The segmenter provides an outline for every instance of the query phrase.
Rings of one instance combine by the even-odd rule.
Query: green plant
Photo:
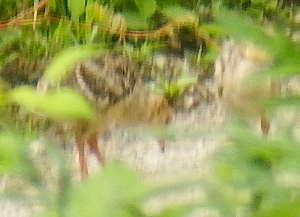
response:
[[[150,88],[154,91],[164,95],[169,99],[175,99],[182,94],[184,90],[197,82],[197,78],[196,76],[188,75],[184,73],[183,73],[177,78],[173,80],[175,81],[168,81],[161,79],[163,80],[157,79],[159,80],[150,84]]]
[[[144,183],[136,174],[123,165],[117,164],[108,164],[101,173],[81,183],[71,185],[71,177],[60,149],[50,144],[45,146],[45,155],[52,161],[59,172],[56,188],[49,188],[35,161],[27,154],[35,134],[33,128],[26,133],[16,126],[14,113],[9,112],[13,105],[20,106],[30,112],[50,118],[72,120],[93,118],[93,110],[85,100],[72,91],[64,88],[58,90],[54,89],[45,94],[35,92],[35,88],[27,85],[11,89],[1,82],[0,91],[0,109],[2,115],[0,121],[0,173],[17,175],[38,193],[29,196],[16,191],[10,192],[30,202],[39,198],[44,209],[41,216],[81,216],[86,217],[98,215],[103,216],[150,216],[143,209],[144,203],[155,196],[193,186],[204,189],[206,200],[177,207],[167,207],[157,214],[152,216],[162,217],[185,216],[199,207],[206,207],[217,210],[224,216],[234,216],[238,213],[242,216],[297,216],[299,212],[299,149],[297,141],[289,131],[293,126],[292,122],[284,132],[267,139],[258,136],[252,132],[242,116],[227,135],[231,144],[219,150],[213,160],[213,173],[210,177],[187,179],[167,183],[161,186]],[[275,79],[282,81],[292,76],[298,76],[300,55],[299,44],[294,43],[284,34],[284,30],[275,30],[273,35],[261,31],[261,27],[253,23],[258,20],[280,21],[279,26],[289,26],[295,30],[300,27],[292,17],[299,6],[289,7],[288,2],[270,1],[171,1],[167,0],[161,1],[126,1],[122,0],[100,1],[52,0],[50,4],[50,12],[57,16],[59,21],[51,21],[43,26],[14,26],[0,31],[0,48],[1,66],[21,56],[34,59],[44,56],[54,56],[60,49],[68,48],[56,56],[45,72],[45,76],[51,86],[57,86],[70,68],[79,60],[101,54],[105,49],[115,43],[112,34],[106,29],[111,29],[119,36],[128,30],[146,30],[150,27],[156,27],[155,15],[162,14],[162,18],[171,21],[183,16],[189,19],[178,22],[188,27],[195,25],[195,29],[206,35],[214,35],[222,33],[221,37],[228,36],[237,40],[249,41],[264,48],[275,57],[275,65],[259,74],[263,76],[255,79],[259,81],[270,75]],[[128,39],[122,47],[133,59],[146,59],[155,48],[166,44],[163,39],[157,40],[157,35],[145,34],[142,44],[134,34],[133,39]],[[176,80],[170,82],[165,78],[159,79],[155,87],[157,91],[165,93],[171,98],[176,97],[188,86],[196,82],[196,78],[189,76],[183,71]],[[266,108],[274,113],[279,109],[288,105],[299,109],[299,96],[288,96],[271,99],[265,103]],[[17,15],[24,6],[22,1],[0,1],[1,19],[7,20]],[[208,9],[208,13],[214,13],[208,21],[216,20],[216,24],[199,25],[196,19],[203,16],[197,12],[200,7]],[[170,131],[154,128],[161,137],[179,133],[176,129]],[[176,33],[176,22],[168,32],[168,36]],[[232,9],[229,13],[219,10],[221,5]],[[214,57],[209,54],[203,60],[211,61]],[[186,133],[190,138],[199,132],[191,134],[192,130]],[[250,14],[253,20],[245,18],[244,13]],[[66,98],[71,106],[65,108]],[[204,56],[201,49],[198,60]],[[27,1],[32,5],[34,1]]]
[[[214,158],[214,174],[209,181],[210,189],[208,192],[210,204],[220,210],[223,216],[229,216],[238,215],[247,216],[296,216],[299,211],[299,190],[295,183],[299,178],[299,157],[300,151],[298,143],[293,133],[289,132],[293,127],[286,130],[282,129],[270,138],[264,138],[254,133],[245,121],[245,117],[239,117],[235,122],[235,127],[230,130],[228,135],[229,145],[219,150],[217,154]],[[216,22],[219,26],[224,34],[229,36],[234,39],[253,43],[262,47],[271,53],[274,59],[274,64],[271,68],[266,69],[254,76],[254,82],[258,82],[269,77],[277,81],[284,82],[292,76],[299,77],[299,65],[295,60],[300,58],[299,46],[294,43],[284,34],[279,30],[275,29],[271,34],[265,32],[250,19],[238,13],[230,12],[221,10],[215,13]],[[293,107],[295,109],[299,108],[299,96],[287,96],[278,97],[265,101],[266,109],[273,114],[281,107],[289,108]],[[239,19],[239,23],[234,22]]]

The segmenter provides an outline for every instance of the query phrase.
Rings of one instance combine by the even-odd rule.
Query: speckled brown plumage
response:
[[[127,56],[119,54],[120,55],[104,55],[104,56],[87,60],[76,66],[75,70],[76,80],[81,92],[92,102],[96,104],[98,108],[103,109],[110,106],[123,99],[130,94],[133,90],[136,84],[140,84],[143,83],[142,76],[142,71],[138,68],[137,64],[133,63]]]
[[[173,116],[173,111],[168,102],[162,95],[151,92],[146,86],[145,79],[145,72],[142,67],[132,61],[131,62],[127,56],[121,55],[107,55],[100,57],[86,60],[75,66],[75,73],[69,73],[70,76],[66,80],[65,84],[76,89],[88,99],[92,104],[96,111],[96,117],[90,121],[77,121],[73,126],[75,133],[75,140],[79,153],[79,157],[81,176],[84,177],[87,173],[87,168],[84,153],[84,147],[87,144],[92,152],[97,158],[100,163],[105,163],[105,158],[98,148],[98,136],[118,125],[124,126],[128,125],[151,124],[164,124],[170,121]],[[164,151],[164,141],[160,140],[159,144]]]
[[[221,94],[227,109],[248,116],[261,116],[261,124],[262,132],[266,135],[268,134],[270,126],[266,113],[262,105],[262,102],[275,95],[279,90],[279,85],[273,82],[269,76],[267,78],[259,82],[253,82],[251,78],[255,73],[259,73],[261,70],[266,69],[271,66],[273,60],[271,55],[262,49],[251,44],[231,41],[223,43],[220,54],[215,64],[215,92],[218,99]]]
[[[36,83],[36,82],[41,76],[47,65],[50,61],[50,57],[45,57],[37,59],[33,59],[22,57],[17,57],[17,58],[9,62],[10,63],[3,64],[0,70],[1,75],[1,79],[2,79],[8,84],[13,87],[23,84],[31,84]]]

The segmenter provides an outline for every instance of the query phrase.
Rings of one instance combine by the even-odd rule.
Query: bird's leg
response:
[[[270,123],[268,118],[266,112],[262,111],[260,117],[261,125],[261,129],[264,136],[268,136],[270,128]]]
[[[158,142],[160,148],[163,153],[165,152],[165,140],[163,139],[159,139]]]
[[[76,133],[75,137],[75,141],[77,146],[79,156],[80,174],[82,179],[86,177],[88,174],[88,170],[85,157],[85,152],[84,148],[85,144],[85,139],[83,135],[79,133]]]
[[[105,159],[103,155],[100,152],[98,146],[98,134],[94,133],[96,134],[92,134],[88,139],[88,141],[87,141],[90,147],[91,152],[95,155],[99,163],[103,164],[105,163]]]

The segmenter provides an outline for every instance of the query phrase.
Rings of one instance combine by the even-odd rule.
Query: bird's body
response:
[[[71,127],[75,132],[75,139],[79,154],[79,159],[81,176],[84,177],[87,173],[87,167],[84,152],[85,146],[88,145],[91,151],[97,158],[99,162],[103,164],[106,160],[98,148],[98,136],[101,136],[105,132],[110,130],[117,125],[122,126],[145,124],[164,124],[170,121],[173,116],[173,111],[164,96],[151,92],[146,86],[142,67],[129,60],[127,56],[121,55],[107,55],[97,58],[85,60],[75,67],[75,73],[69,73],[69,77],[64,81],[65,85],[75,89],[89,100],[95,111],[96,115],[92,120],[84,121],[80,120],[73,122]],[[164,149],[164,144],[162,140],[160,143],[162,149]]]
[[[252,79],[254,74],[269,67],[272,63],[272,57],[265,51],[248,43],[239,43],[232,41],[226,41],[223,45],[219,56],[215,63],[215,90],[218,99],[221,94],[225,105],[227,109],[243,115],[252,116],[261,116],[261,125],[263,133],[267,134],[269,130],[269,125],[262,103],[265,100],[273,96],[279,90],[269,77],[261,80],[256,80]]]
[[[143,76],[143,72],[142,68],[132,61],[125,55],[118,55],[108,54],[103,56],[91,59],[86,60],[79,64],[75,68],[75,84],[71,85],[78,87],[79,91],[96,107],[101,110],[105,110],[132,93],[136,85],[144,84]],[[74,74],[70,73],[71,79],[74,79]]]

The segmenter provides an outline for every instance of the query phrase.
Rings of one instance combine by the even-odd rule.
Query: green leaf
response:
[[[256,24],[248,17],[238,13],[231,11],[221,10],[215,14],[216,22],[220,27],[222,31],[225,35],[228,35],[232,38],[240,40],[245,40],[253,43],[269,52],[273,55],[277,65],[271,69],[267,70],[270,72],[273,70],[280,74],[289,73],[294,73],[299,70],[299,61],[300,53],[298,47],[287,37],[285,33],[279,31],[274,28],[270,34],[265,31],[263,31],[260,25]]]
[[[261,9],[252,8],[248,8],[247,10],[247,14],[254,18],[255,18],[260,21],[262,21],[264,17],[264,11]]]
[[[98,55],[99,55],[104,52],[103,51],[102,47],[93,45],[94,46],[88,45],[82,45],[84,46],[79,46],[67,49],[58,54],[53,60],[50,65],[46,68],[44,76],[51,85],[55,85],[59,84],[61,80],[65,77],[69,69],[77,63],[85,58],[89,58]]]
[[[260,26],[256,24],[248,17],[243,14],[239,14],[239,13],[233,11],[219,10],[214,16],[216,20],[217,25],[219,25],[219,26],[222,31],[224,35],[230,35],[232,38],[245,40],[253,42],[260,45],[264,47],[272,48],[274,46],[275,38],[269,35],[262,31],[261,26]]]
[[[60,20],[60,21],[57,27],[56,27],[52,36],[54,41],[53,44],[57,44],[60,42],[64,44],[62,45],[60,45],[60,47],[64,45],[65,46],[69,44],[70,44],[74,45],[72,44],[76,43],[77,38],[76,40],[75,36],[73,31],[72,33],[72,25],[68,24],[67,24],[62,20]]]
[[[269,10],[274,11],[275,12],[278,8],[278,4],[277,0],[273,0],[269,1],[266,5],[266,9]]]
[[[20,158],[19,154],[20,146],[22,145],[20,140],[17,135],[10,132],[1,132],[0,135],[0,175],[1,173],[10,171],[12,168],[16,166]]]
[[[173,5],[169,6],[164,7],[162,11],[163,15],[171,19],[176,19],[176,18],[189,15],[190,16],[194,16],[194,15],[193,11],[187,9],[181,6]]]
[[[180,77],[177,82],[177,87],[179,90],[183,90],[183,89],[196,83],[198,79],[197,76],[194,76],[184,75]]]
[[[45,95],[38,104],[38,109],[42,111],[46,115],[52,118],[58,119],[62,118],[73,119],[91,119],[93,116],[93,111],[88,102],[84,97],[73,91],[69,89],[65,89],[61,88],[59,91],[51,92]]]
[[[22,87],[15,88],[15,89],[11,91],[9,99],[12,103],[16,103],[21,105],[25,107],[29,112],[33,112],[36,110],[38,101],[39,101],[41,97],[36,94],[34,89],[32,87],[26,86],[20,86]]]
[[[22,86],[13,90],[10,95],[10,100],[15,103],[17,103],[26,108],[29,112],[38,113],[46,116],[50,118],[57,119],[71,120],[76,119],[90,119],[94,116],[93,111],[86,99],[82,96],[71,90],[72,89],[63,88],[54,91],[50,91],[45,94],[39,93],[35,90],[28,86]]]
[[[273,201],[275,198],[268,199],[272,201],[271,205],[272,206],[265,207],[263,206],[260,211],[259,209],[259,214],[256,216],[271,217],[283,217],[281,216],[289,217],[293,217],[298,215],[300,211],[299,201],[294,199],[286,198],[283,199],[279,202],[276,201],[276,202]],[[276,195],[280,198],[283,196],[281,195]]]
[[[79,17],[81,14],[85,9],[85,0],[68,0],[68,9],[70,10],[71,14],[72,20],[76,22],[79,22]]]
[[[205,25],[201,25],[199,28],[199,32],[205,34],[219,34],[221,30],[219,26],[211,24],[203,24]]]
[[[90,22],[94,21],[98,23],[99,23],[104,20],[108,18],[109,16],[108,12],[107,12],[106,8],[96,3],[91,3],[87,5],[86,10],[86,22],[88,23],[92,23]]]
[[[124,12],[123,15],[125,17],[126,21],[127,28],[133,30],[137,30],[148,29],[149,27],[147,20],[145,17],[140,15],[139,13],[135,12]]]
[[[156,0],[135,0],[136,5],[139,10],[140,13],[143,17],[148,18],[152,15],[153,15],[156,10]]]
[[[79,186],[77,186],[71,194],[67,216],[74,217],[92,216],[119,217],[134,216],[131,211],[137,211],[140,204],[140,197],[144,191],[144,187],[141,180],[136,174],[125,166],[119,163],[107,163],[102,172],[96,176],[91,177]]]
[[[201,57],[201,62],[204,63],[214,63],[216,59],[217,59],[219,55],[219,51],[215,50],[209,50],[206,54]]]
[[[154,216],[156,217],[180,217],[187,216],[191,215],[192,211],[196,210],[198,208],[199,210],[199,204],[195,204],[197,205],[192,206],[194,205],[177,206],[175,208],[175,206],[165,209],[162,211],[157,215]]]
[[[287,96],[285,97],[276,97],[265,100],[264,104],[268,109],[272,109],[277,108],[283,106],[283,107],[290,106],[295,106],[295,108],[300,106],[300,97],[298,96]]]
[[[55,11],[57,6],[56,1],[54,0],[50,0],[50,6],[51,10]]]

